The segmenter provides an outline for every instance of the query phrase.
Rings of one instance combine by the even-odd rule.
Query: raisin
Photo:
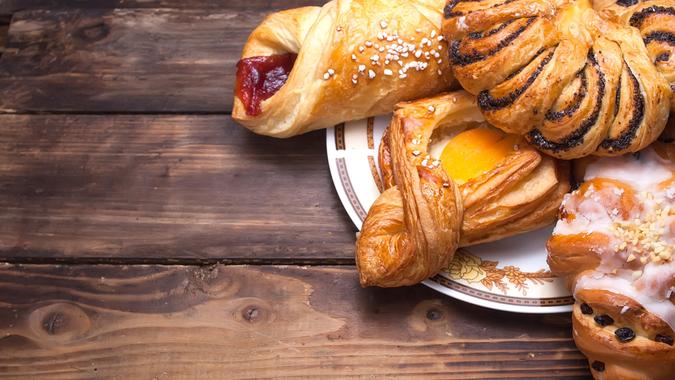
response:
[[[616,330],[615,334],[621,343],[622,341],[623,343],[631,341],[635,338],[635,332],[631,329],[627,327],[623,327]]]
[[[602,362],[598,361],[594,361],[591,365],[591,367],[595,370],[599,372],[603,372],[605,369],[605,364]]]
[[[602,326],[606,326],[611,325],[615,322],[614,321],[609,315],[605,314],[601,315],[599,315],[594,317],[595,322]]]
[[[580,306],[581,312],[584,314],[588,315],[593,314],[593,309],[586,303],[582,303]]]
[[[665,335],[657,334],[654,340],[657,342],[664,343],[669,345],[672,346],[674,342],[672,337]]]

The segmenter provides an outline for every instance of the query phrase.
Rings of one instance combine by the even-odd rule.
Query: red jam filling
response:
[[[261,102],[273,96],[285,83],[297,57],[297,54],[289,53],[288,54],[251,57],[242,59],[237,63],[236,96],[241,100],[245,107],[247,116],[258,116],[261,112]]]

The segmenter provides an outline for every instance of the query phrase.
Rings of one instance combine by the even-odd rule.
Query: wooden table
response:
[[[257,136],[236,125],[230,116],[235,61],[249,32],[268,12],[322,0],[95,0],[0,0],[0,295],[0,378],[116,378],[120,379],[334,377],[389,378],[397,375],[407,378],[589,378],[586,362],[572,342],[569,315],[523,315],[492,311],[460,302],[421,286],[397,289],[361,289],[358,283],[353,261],[355,230],[338,200],[329,176],[323,130],[284,141]]]

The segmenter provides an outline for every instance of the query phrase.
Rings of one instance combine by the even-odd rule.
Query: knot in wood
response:
[[[44,331],[51,335],[56,335],[63,331],[64,328],[67,328],[68,322],[67,317],[63,314],[59,312],[52,312],[45,316],[42,322],[42,327]]]
[[[242,315],[244,319],[250,322],[253,322],[257,320],[260,314],[260,312],[257,306],[254,305],[246,307],[242,312]]]
[[[75,304],[63,303],[60,302],[46,305],[34,310],[29,317],[29,325],[32,331],[43,339],[50,341],[70,341],[85,336],[91,327],[91,320],[85,311]]]
[[[88,42],[94,42],[99,41],[107,37],[110,31],[110,27],[102,22],[96,23],[96,24],[84,26],[80,28],[75,32],[75,36],[81,40]]]
[[[433,321],[441,319],[443,315],[442,311],[439,310],[435,308],[432,308],[428,310],[426,314],[426,318]]]

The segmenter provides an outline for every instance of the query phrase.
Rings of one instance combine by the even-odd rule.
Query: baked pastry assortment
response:
[[[305,7],[271,14],[251,33],[238,65],[232,118],[258,134],[285,138],[352,120],[395,111],[379,148],[379,162],[385,189],[370,208],[356,243],[356,261],[362,286],[390,287],[416,284],[446,268],[458,247],[496,240],[542,227],[559,219],[547,246],[550,269],[565,278],[576,299],[573,315],[574,341],[588,358],[595,379],[671,379],[675,377],[675,144],[675,120],[668,117],[675,108],[675,0],[332,0],[322,7]],[[569,160],[581,158],[572,164],[584,183],[570,194]],[[455,78],[466,91],[446,93],[455,83]]]
[[[668,119],[672,98],[671,92],[675,20],[672,0],[619,0],[614,3],[606,1],[592,3],[588,0],[450,0],[444,9],[443,31],[450,44],[450,58],[453,73],[464,89],[478,96],[478,104],[488,122],[507,132],[525,136],[537,148],[555,157],[570,159],[594,154],[603,156],[620,155],[638,151],[646,147],[660,135]]]
[[[579,348],[588,358],[595,379],[672,379],[675,372],[675,236],[675,145],[656,144],[638,154],[612,158],[601,158],[585,166],[585,180],[578,189],[566,196],[561,209],[560,218],[548,243],[548,262],[553,273],[566,277],[576,300],[573,312],[573,336]]]
[[[397,102],[438,94],[454,84],[447,59],[447,44],[440,32],[444,0],[333,0],[321,7],[306,7],[279,12],[269,16],[253,31],[245,45],[237,70],[233,118],[256,133],[277,137],[288,137],[335,125],[343,122],[391,112]]]
[[[357,241],[356,260],[362,285],[388,287],[416,284],[446,268],[458,247],[491,241],[540,228],[553,222],[563,196],[569,189],[567,164],[543,155],[531,147],[520,136],[508,135],[490,126],[484,120],[472,96],[463,90],[413,102],[399,104],[380,147],[380,164],[386,189],[370,208]]]

